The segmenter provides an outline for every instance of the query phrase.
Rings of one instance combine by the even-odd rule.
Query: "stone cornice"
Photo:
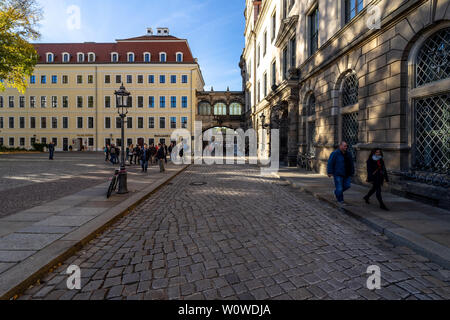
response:
[[[287,18],[283,20],[278,33],[275,43],[276,47],[280,47],[285,41],[288,35],[292,34],[292,29],[294,34],[295,33],[295,29],[298,23],[299,17],[298,15],[294,15],[292,16]]]

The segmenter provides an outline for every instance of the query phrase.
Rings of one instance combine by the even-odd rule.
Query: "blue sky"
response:
[[[226,90],[227,86],[232,90],[242,90],[242,84],[238,65],[244,44],[244,39],[243,35],[245,24],[243,13],[245,6],[245,0],[228,0],[224,1],[210,0],[167,0],[163,1],[149,0],[129,0],[125,1],[111,0],[38,0],[44,11],[44,18],[41,22],[40,30],[42,37],[38,42],[111,42],[118,39],[144,35],[147,27],[169,27],[171,35],[188,39],[193,55],[198,58],[205,80],[205,90],[209,90],[212,85],[215,90]],[[81,19],[80,28],[71,30],[67,27],[67,21],[71,15],[66,11],[73,5],[80,7]]]

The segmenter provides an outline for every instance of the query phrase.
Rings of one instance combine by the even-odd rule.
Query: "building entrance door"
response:
[[[138,141],[138,145],[141,147],[143,147],[145,142],[144,138],[139,138]]]

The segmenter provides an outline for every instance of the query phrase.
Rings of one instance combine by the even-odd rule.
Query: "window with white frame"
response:
[[[70,54],[68,53],[63,53],[62,56],[63,59],[62,59],[64,63],[66,63],[70,62]]]
[[[165,52],[161,52],[160,55],[160,62],[167,62],[167,54]]]
[[[47,53],[47,55],[46,62],[49,63],[53,63],[54,61],[54,54],[52,53]]]
[[[147,52],[145,53],[144,54],[144,62],[149,63],[147,62],[151,62],[151,54]]]
[[[77,62],[81,63],[84,62],[84,53],[78,53],[77,56]]]
[[[118,62],[119,58],[119,57],[118,53],[113,52],[112,54],[111,52],[111,62],[115,63]]]
[[[127,53],[127,61],[131,63],[135,61],[135,54],[131,52],[129,53]]]
[[[176,61],[179,62],[183,62],[183,53],[179,52],[177,53],[176,54]]]
[[[96,58],[96,57],[95,53],[91,53],[93,52],[89,53],[88,54],[88,62],[95,62]]]

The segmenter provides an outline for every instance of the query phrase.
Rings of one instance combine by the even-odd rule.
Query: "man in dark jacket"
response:
[[[140,152],[140,159],[142,170],[142,172],[147,172],[148,168],[148,164],[150,157],[150,152],[148,149],[147,145],[144,145],[144,147]]]
[[[327,171],[329,177],[334,177],[335,186],[336,188],[335,193],[337,201],[340,206],[344,206],[344,192],[351,188],[351,179],[355,172],[354,164],[352,156],[350,152],[348,152],[348,145],[344,140],[340,145],[338,149],[332,153],[329,159],[328,164]]]
[[[160,168],[160,173],[165,172],[165,151],[161,143],[157,146],[159,147],[157,152],[156,157],[158,159]]]
[[[54,160],[54,158],[55,146],[53,142],[52,142],[48,145],[49,155],[49,160]]]

